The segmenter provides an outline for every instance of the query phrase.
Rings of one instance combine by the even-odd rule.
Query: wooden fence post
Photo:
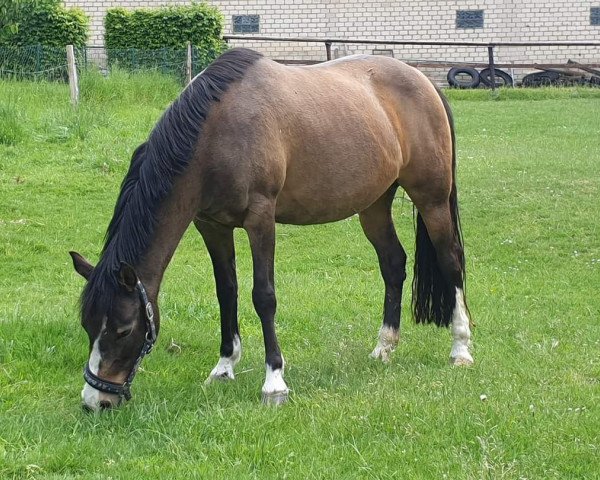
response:
[[[78,104],[79,93],[77,73],[75,62],[74,48],[73,45],[67,45],[67,51],[68,73],[69,81],[71,102],[74,106]]]
[[[192,77],[192,46],[190,41],[188,41],[187,44],[187,52],[186,73],[186,84],[190,84]]]

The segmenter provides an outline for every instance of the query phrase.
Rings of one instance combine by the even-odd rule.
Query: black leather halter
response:
[[[116,395],[127,400],[131,399],[130,387],[143,358],[151,352],[157,338],[156,326],[154,320],[154,314],[152,305],[149,300],[145,289],[142,283],[138,280],[136,286],[141,301],[144,306],[146,331],[144,343],[131,371],[123,384],[114,383],[103,379],[95,375],[89,368],[89,362],[86,363],[83,374],[84,380],[92,387],[102,392]]]

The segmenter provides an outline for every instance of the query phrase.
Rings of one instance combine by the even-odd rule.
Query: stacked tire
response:
[[[448,71],[447,80],[450,86],[463,89],[473,88],[477,88],[481,81],[479,73],[476,69],[469,67],[453,67]]]
[[[478,72],[476,69],[469,67],[453,67],[448,72],[447,79],[450,86],[463,89],[476,88],[481,84],[491,88],[492,85],[491,69],[486,68]],[[513,78],[505,71],[498,69],[494,69],[495,77],[495,87],[512,87],[514,84]]]

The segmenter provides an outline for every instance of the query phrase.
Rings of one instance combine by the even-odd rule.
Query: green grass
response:
[[[118,411],[88,415],[80,409],[81,369],[87,357],[87,338],[77,317],[77,299],[83,283],[73,270],[67,251],[75,248],[95,262],[132,149],[143,140],[180,87],[168,78],[119,74],[107,80],[92,75],[82,80],[82,104],[76,112],[69,104],[67,86],[41,83],[0,82],[0,127],[6,119],[17,124],[19,142],[0,142],[0,478],[261,478],[366,478],[537,479],[598,478],[600,470],[600,236],[599,225],[600,93],[593,89],[510,90],[493,97],[487,92],[450,91],[457,126],[459,191],[467,250],[468,296],[474,320],[474,368],[452,368],[446,363],[451,341],[447,331],[415,326],[410,320],[408,287],[405,295],[401,344],[387,366],[368,359],[379,329],[383,291],[374,252],[363,236],[356,218],[329,225],[309,227],[278,226],[277,242],[278,335],[287,362],[286,379],[292,391],[290,403],[277,410],[260,405],[260,390],[264,377],[262,335],[251,301],[251,262],[244,232],[236,234],[240,289],[240,315],[244,352],[235,383],[202,385],[218,357],[218,312],[209,258],[197,233],[188,230],[166,275],[160,299],[163,322],[159,343],[133,385],[134,399]],[[412,208],[398,196],[395,211],[397,229],[413,263]],[[166,350],[172,339],[183,348],[177,355]]]
[[[14,105],[9,102],[0,105],[0,144],[7,145],[14,145],[21,142],[25,139],[25,132],[21,123],[20,112]]]
[[[600,98],[600,89],[587,87],[545,87],[541,88],[501,88],[494,91],[484,88],[472,90],[466,89],[445,89],[446,95],[453,100],[465,100],[469,101],[492,100],[539,100],[544,101],[548,100],[581,99],[596,99]]]

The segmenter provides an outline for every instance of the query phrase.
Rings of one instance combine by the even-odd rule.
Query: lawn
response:
[[[467,255],[468,298],[474,322],[474,367],[454,368],[447,364],[451,341],[448,331],[414,325],[411,319],[409,287],[405,289],[401,342],[388,365],[369,359],[381,321],[383,289],[374,252],[362,234],[357,217],[333,224],[310,227],[278,226],[276,268],[279,341],[287,362],[286,379],[291,390],[290,402],[279,408],[262,406],[259,396],[264,376],[262,333],[251,303],[251,263],[245,232],[236,233],[243,355],[234,383],[203,385],[219,354],[218,310],[209,258],[197,232],[188,230],[164,279],[160,300],[163,324],[159,341],[133,385],[133,400],[119,410],[89,415],[80,409],[81,369],[88,356],[87,336],[79,324],[77,301],[84,281],[74,272],[67,251],[75,249],[95,262],[132,150],[145,139],[161,112],[181,89],[175,82],[157,75],[130,76],[117,72],[108,81],[90,73],[82,78],[82,103],[76,112],[68,103],[68,86],[52,84],[0,82],[0,478],[99,479],[170,478],[250,478],[555,479],[600,478],[600,90],[568,89],[490,92],[450,92],[458,136],[458,185]],[[411,204],[398,195],[393,214],[412,269],[414,235]]]

